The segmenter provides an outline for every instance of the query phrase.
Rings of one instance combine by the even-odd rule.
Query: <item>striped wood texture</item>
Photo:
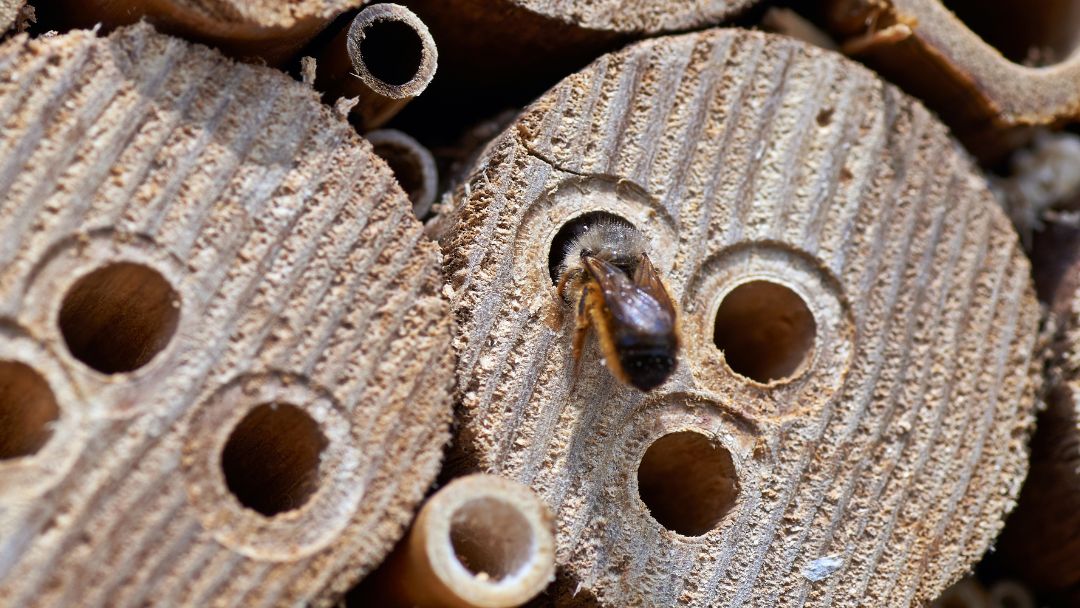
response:
[[[442,288],[438,247],[425,238],[391,172],[345,121],[319,102],[316,92],[272,70],[235,63],[204,47],[157,34],[144,24],[100,38],[86,31],[37,40],[17,35],[0,50],[0,360],[22,362],[46,380],[60,410],[49,440],[33,455],[0,461],[0,604],[11,606],[232,606],[327,605],[389,552],[439,468],[451,414],[452,326]],[[148,364],[132,372],[105,376],[72,357],[56,321],[65,294],[78,277],[119,260],[151,267],[174,288],[180,318],[170,341]],[[269,518],[243,506],[225,487],[222,446],[241,417],[262,402],[297,406],[316,422],[326,444],[319,456],[315,491],[302,506]],[[251,459],[275,459],[254,437]]]
[[[1011,227],[967,157],[928,111],[854,62],[790,39],[737,30],[714,30],[644,42],[603,57],[543,95],[489,148],[469,179],[441,237],[460,332],[457,340],[463,416],[455,445],[455,466],[508,475],[535,488],[557,513],[560,569],[569,592],[610,605],[905,606],[934,597],[973,565],[994,539],[1026,473],[1026,441],[1038,381],[1032,354],[1039,314],[1026,261]],[[570,352],[571,315],[557,303],[548,270],[549,243],[564,223],[590,210],[616,213],[642,229],[681,307],[683,338],[680,367],[668,383],[648,396],[613,382],[590,345],[575,377]],[[763,278],[788,286],[803,298],[816,319],[815,347],[809,365],[792,380],[761,386],[731,372],[711,338],[721,295],[739,283]],[[655,522],[639,497],[636,470],[646,448],[661,435],[692,430],[731,451],[740,490],[733,509],[711,531],[699,536],[681,536]],[[809,580],[814,568],[832,576]]]

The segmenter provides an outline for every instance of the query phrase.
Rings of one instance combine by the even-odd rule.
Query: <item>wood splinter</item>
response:
[[[499,476],[476,474],[454,480],[431,497],[421,510],[407,538],[377,571],[350,595],[349,605],[416,606],[423,608],[507,608],[523,605],[538,595],[554,578],[555,543],[553,518],[547,506],[526,486]]]
[[[353,109],[363,130],[376,129],[394,116],[412,99],[424,91],[436,73],[438,55],[435,43],[424,22],[405,6],[387,3],[371,6],[361,11],[329,44],[318,61],[319,73],[318,84],[335,97],[356,97],[360,101]]]
[[[384,160],[390,167],[402,188],[407,194],[413,205],[413,210],[416,217],[422,219],[430,213],[435,198],[438,181],[438,173],[433,155],[428,149],[406,133],[392,129],[372,131],[364,136],[372,144],[375,154]]]

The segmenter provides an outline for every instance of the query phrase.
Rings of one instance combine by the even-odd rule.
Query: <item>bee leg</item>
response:
[[[575,369],[580,359],[586,337],[590,326],[590,318],[588,310],[588,301],[589,293],[592,288],[592,285],[586,285],[578,302],[575,319],[575,329],[572,344]]]

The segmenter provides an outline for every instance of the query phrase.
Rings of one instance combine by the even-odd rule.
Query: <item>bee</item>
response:
[[[664,383],[675,370],[680,339],[675,306],[662,279],[650,260],[644,236],[630,224],[604,219],[584,227],[584,231],[570,242],[558,274],[557,295],[576,310],[573,350],[575,364],[579,361],[588,331],[594,328],[607,367],[615,378],[642,391],[649,391]]]

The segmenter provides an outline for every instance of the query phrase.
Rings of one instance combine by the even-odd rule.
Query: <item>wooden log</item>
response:
[[[340,14],[366,4],[369,0],[292,0],[285,2],[278,0],[51,0],[39,8],[45,11],[49,22],[66,26],[88,28],[100,23],[109,29],[146,20],[162,31],[193,39],[218,48],[231,55],[243,58],[260,58],[271,64],[279,64],[290,58]]]
[[[400,185],[407,194],[413,205],[414,215],[421,220],[430,213],[438,187],[438,173],[434,158],[429,150],[409,135],[395,129],[384,129],[368,133],[364,136],[372,145],[373,151],[389,165]]]
[[[371,6],[359,12],[331,41],[323,51],[318,61],[317,85],[334,97],[358,98],[358,103],[352,108],[363,130],[377,129],[400,111],[407,103],[425,90],[435,74],[438,62],[437,47],[424,22],[406,7],[396,4],[386,3]]]
[[[1028,3],[1005,0],[829,0],[826,22],[844,41],[844,50],[877,70],[932,107],[975,154],[989,163],[1028,140],[1030,126],[1056,124],[1080,118],[1080,55],[1072,52],[1076,45],[1075,24],[1080,15],[1080,4],[1070,0]]]
[[[389,169],[342,118],[321,103],[313,90],[272,69],[234,63],[213,51],[136,25],[101,38],[89,30],[38,39],[16,36],[0,47],[0,403],[0,604],[11,606],[181,606],[328,605],[390,552],[439,468],[451,416],[452,324],[440,277],[438,247],[425,239]]]
[[[0,36],[16,25],[18,19],[25,6],[25,0],[0,0]]]
[[[444,54],[444,83],[463,94],[471,87],[527,86],[530,81],[551,81],[582,65],[599,54],[631,39],[704,27],[730,19],[755,4],[757,0],[659,0],[652,2],[628,2],[620,0],[472,0],[465,2],[448,2],[444,0],[412,0],[409,5],[428,25]]]
[[[364,606],[438,608],[510,608],[523,605],[538,595],[554,577],[555,542],[552,517],[548,507],[527,487],[499,476],[478,474],[455,479],[431,497],[422,508],[408,535],[382,566],[349,595],[349,605]]]
[[[1039,316],[1026,261],[1014,232],[967,156],[930,112],[856,63],[791,39],[737,30],[715,30],[639,43],[595,62],[540,97],[487,151],[458,195],[441,242],[453,308],[459,322],[460,425],[452,454],[452,469],[493,472],[529,484],[556,512],[559,566],[568,593],[610,605],[906,606],[931,600],[972,566],[993,541],[1026,473],[1025,445],[1040,376],[1034,350]],[[668,383],[646,394],[613,380],[594,341],[587,342],[576,372],[571,343],[575,313],[557,298],[553,274],[568,234],[604,217],[636,226],[677,304],[683,334],[678,367]]]

